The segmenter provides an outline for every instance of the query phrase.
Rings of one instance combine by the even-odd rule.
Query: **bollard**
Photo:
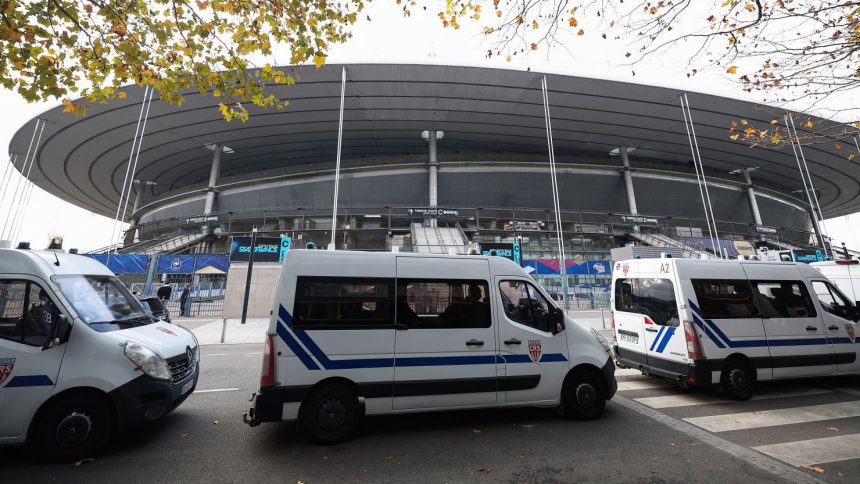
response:
[[[604,309],[603,307],[600,308],[601,314],[602,323],[602,327],[605,331],[607,329],[606,326],[605,322]]]
[[[222,330],[220,342],[223,343],[225,343],[226,331],[226,326],[227,318],[223,318]]]

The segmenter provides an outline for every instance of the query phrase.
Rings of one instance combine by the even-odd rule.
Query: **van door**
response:
[[[394,409],[442,408],[495,404],[497,397],[496,364],[497,342],[496,328],[492,319],[488,261],[461,257],[453,258],[397,257],[397,264]]]
[[[837,373],[842,374],[860,373],[860,360],[857,356],[858,347],[856,343],[857,323],[850,319],[857,317],[857,309],[851,301],[839,291],[837,287],[829,281],[819,280],[811,280],[810,282],[821,310],[829,341],[833,344],[837,368]]]
[[[558,400],[563,380],[569,367],[567,331],[552,332],[550,314],[555,307],[533,282],[514,277],[497,276],[495,286],[497,305],[501,310],[497,311],[499,324],[499,352],[505,363],[505,374],[499,378],[499,390],[505,392],[505,402],[541,402]]]
[[[56,324],[60,313],[51,295],[34,281],[17,278],[0,278],[0,407],[5,418],[0,418],[0,442],[19,442],[25,437],[31,419],[41,404],[49,398],[54,390],[66,345],[52,346]]]
[[[645,340],[646,324],[643,317],[634,307],[634,287],[636,278],[616,278],[613,287],[613,304],[612,315],[614,323],[618,348],[618,356],[627,361],[643,365],[647,364]],[[621,269],[617,266],[616,273]]]
[[[637,279],[634,302],[643,319],[645,329],[644,340],[648,365],[676,373],[685,373],[688,360],[686,341],[683,328],[679,317],[677,289],[673,282],[674,276],[673,265],[665,264],[660,270],[666,270],[657,277],[645,277]]]
[[[821,376],[834,374],[836,369],[833,347],[829,344],[823,320],[815,309],[806,283],[796,266],[787,264],[743,264],[744,269],[747,274],[761,314],[770,355],[774,378],[785,378],[805,376]]]

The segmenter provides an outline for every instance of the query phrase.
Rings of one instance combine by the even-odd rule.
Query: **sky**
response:
[[[404,18],[394,0],[376,0],[363,12],[353,30],[353,38],[343,45],[332,46],[328,63],[356,63],[365,62],[447,64],[504,68],[611,79],[650,84],[732,97],[757,102],[764,101],[760,95],[744,93],[722,69],[706,70],[691,78],[686,77],[686,57],[664,55],[644,63],[630,65],[624,56],[631,48],[624,39],[602,39],[598,30],[581,36],[570,34],[561,37],[561,46],[550,49],[542,49],[515,56],[508,62],[502,57],[485,58],[486,51],[494,45],[481,34],[482,22],[463,22],[459,30],[442,28],[435,12],[416,9],[410,18]],[[107,246],[119,232],[113,219],[97,215],[63,201],[35,186],[18,240],[29,241],[37,248],[45,247],[52,234],[63,235],[65,249],[73,247],[85,251]],[[29,119],[56,106],[60,102],[26,103],[16,93],[0,89],[0,148],[7,148],[15,132]],[[860,214],[825,221],[823,230],[838,243],[844,242],[850,247],[860,249],[860,231],[854,228]],[[854,107],[854,118],[860,118],[860,96],[848,96],[822,104],[798,103],[788,107],[826,116],[830,105]],[[9,215],[11,192],[0,203],[0,229]],[[7,159],[0,159],[0,177],[5,172]],[[14,177],[6,191],[13,192],[18,178]],[[843,111],[841,116],[851,116],[851,111]]]

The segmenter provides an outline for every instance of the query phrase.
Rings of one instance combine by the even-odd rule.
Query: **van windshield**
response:
[[[144,325],[154,322],[140,304],[117,278],[112,276],[65,275],[52,277],[53,282],[59,287],[62,294],[80,318],[91,327],[101,332],[106,332]]]

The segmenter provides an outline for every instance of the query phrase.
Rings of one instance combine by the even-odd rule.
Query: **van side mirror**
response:
[[[57,319],[57,326],[55,332],[55,337],[52,343],[52,346],[57,346],[68,341],[70,332],[71,330],[71,326],[67,316],[60,314]]]
[[[564,321],[564,311],[559,308],[554,308],[548,319],[549,323],[549,328],[546,329],[554,335],[559,333],[564,330],[565,326]]]

